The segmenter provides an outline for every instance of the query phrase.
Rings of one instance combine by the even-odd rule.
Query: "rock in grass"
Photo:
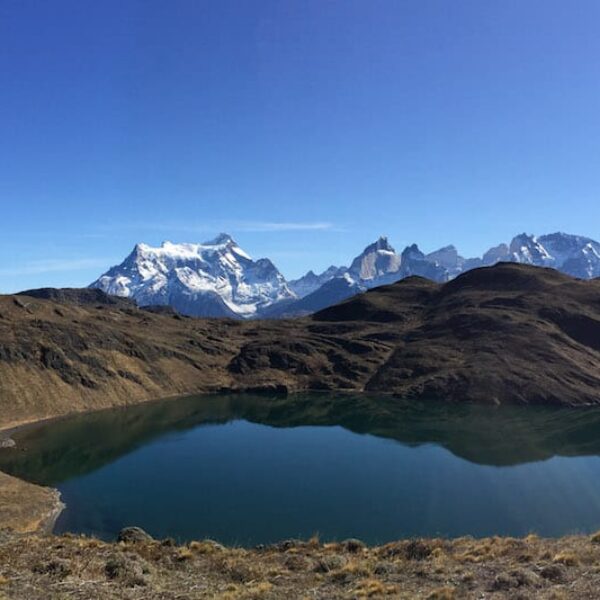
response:
[[[346,551],[352,553],[357,553],[363,550],[367,546],[361,540],[355,539],[349,539],[342,542],[342,544]]]
[[[177,544],[175,539],[171,537],[170,537],[163,539],[161,542],[161,546],[166,547],[175,547]]]
[[[304,541],[294,539],[289,539],[276,543],[274,546],[275,549],[281,552],[284,552],[296,548],[304,546]]]
[[[153,541],[153,537],[142,529],[138,527],[126,527],[120,531],[117,540],[118,542],[137,543]]]

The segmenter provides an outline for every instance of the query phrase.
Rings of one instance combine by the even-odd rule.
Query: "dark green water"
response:
[[[303,395],[280,398],[241,395],[187,398],[77,417],[23,430],[15,437],[19,448],[0,450],[0,470],[59,489],[68,507],[57,522],[57,530],[89,533],[110,539],[125,525],[139,525],[157,537],[173,536],[181,540],[208,538],[247,546],[319,533],[322,539],[360,538],[372,544],[408,536],[521,535],[533,532],[549,536],[600,530],[600,410],[459,406],[436,403],[408,403],[383,396]]]

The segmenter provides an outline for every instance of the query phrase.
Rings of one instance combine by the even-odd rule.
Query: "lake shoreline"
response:
[[[54,488],[39,486],[0,472],[0,522],[4,528],[11,529],[19,533],[52,533],[57,519],[65,508],[65,504],[62,502],[60,492]]]

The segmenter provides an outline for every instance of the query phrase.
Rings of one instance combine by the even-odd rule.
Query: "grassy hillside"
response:
[[[600,280],[579,281],[552,270],[501,263],[493,267],[471,271],[442,286],[417,277],[381,287],[308,317],[294,320],[241,322],[230,320],[193,319],[141,310],[121,303],[71,301],[68,294],[50,299],[11,296],[0,297],[0,426],[5,427],[32,420],[196,392],[256,390],[344,390],[384,392],[412,398],[491,403],[527,403],[565,405],[599,404],[600,396]]]

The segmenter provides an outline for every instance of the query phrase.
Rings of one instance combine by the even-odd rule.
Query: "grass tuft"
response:
[[[176,558],[177,560],[181,562],[187,561],[193,558],[194,554],[191,549],[187,548],[181,548],[177,551]]]
[[[448,586],[444,586],[446,587],[437,588],[427,595],[427,600],[455,600],[456,596],[454,588]]]
[[[397,587],[394,585],[388,585],[377,579],[369,578],[359,581],[354,591],[355,596],[358,598],[368,598],[391,595],[397,593]]]
[[[577,555],[572,552],[563,551],[557,554],[553,557],[553,562],[562,564],[566,566],[573,567],[579,565],[580,561]]]

